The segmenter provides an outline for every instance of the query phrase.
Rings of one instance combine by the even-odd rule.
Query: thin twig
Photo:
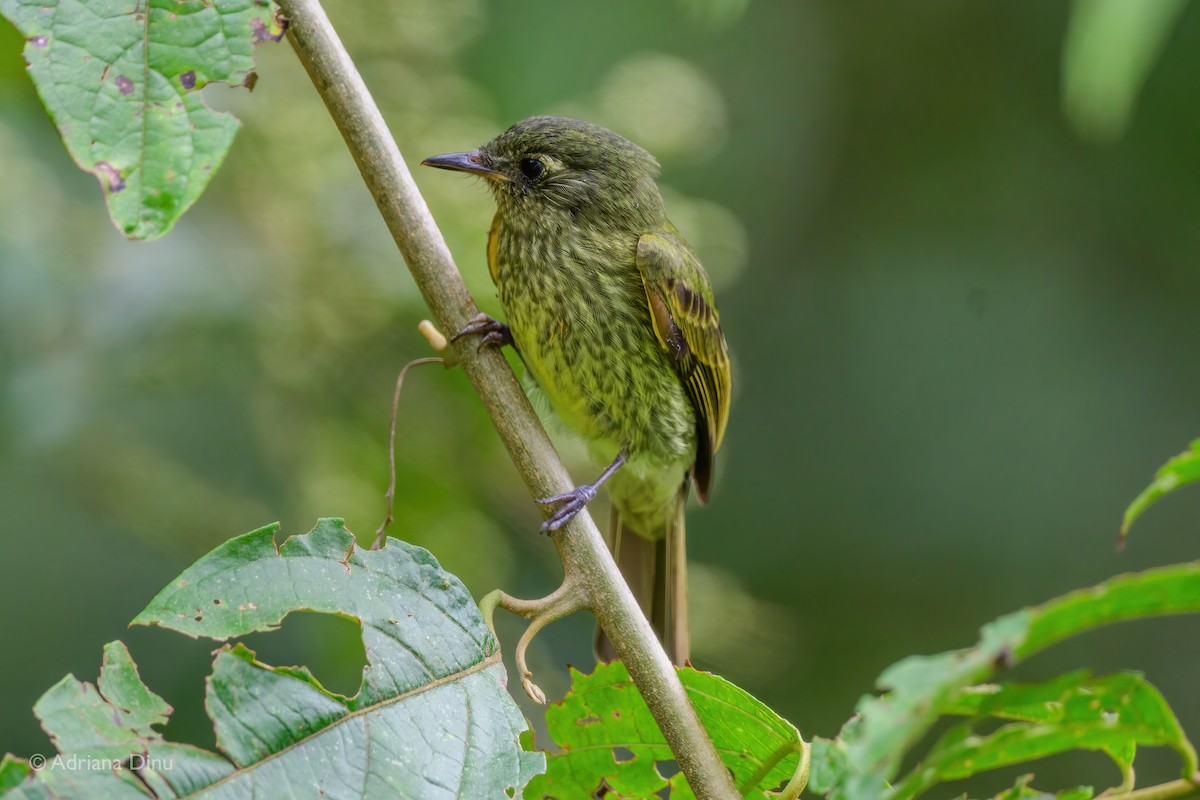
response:
[[[378,529],[371,550],[381,549],[386,538],[386,529],[393,520],[396,479],[396,469],[395,446],[399,400],[405,378],[410,368],[431,363],[445,363],[445,359],[438,357],[426,357],[412,360],[403,367],[398,375],[394,391],[391,408],[388,443],[389,483],[385,494],[386,512],[385,517]]]
[[[290,24],[288,36],[342,134],[433,316],[443,330],[459,331],[478,311],[379,111],[318,0],[278,0]],[[590,515],[584,511],[551,537],[567,572],[576,574],[599,625],[608,633],[699,800],[730,800],[739,796],[731,778],[693,708],[673,666],[624,581]],[[461,342],[453,349],[482,401],[516,467],[534,498],[560,494],[574,488],[569,476],[505,358],[492,348],[477,349]]]
[[[568,574],[560,586],[551,594],[533,601],[516,598],[498,589],[488,594],[478,603],[489,628],[495,634],[493,618],[495,609],[499,607],[530,620],[530,624],[519,640],[514,650],[514,660],[519,673],[523,690],[533,701],[544,705],[547,701],[545,694],[532,679],[532,673],[527,664],[526,654],[529,646],[536,634],[547,625],[566,616],[588,608],[586,595],[581,584],[574,575]]]

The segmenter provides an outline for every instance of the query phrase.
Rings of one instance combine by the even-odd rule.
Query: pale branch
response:
[[[539,704],[545,704],[547,700],[545,694],[532,680],[532,673],[527,664],[526,654],[529,645],[536,634],[547,625],[566,616],[589,608],[588,600],[580,582],[568,575],[557,590],[545,597],[534,600],[525,600],[511,596],[499,589],[493,591],[480,600],[480,609],[489,628],[495,633],[494,622],[494,611],[498,607],[530,620],[530,624],[519,640],[514,650],[514,658],[523,689],[529,697]]]
[[[1200,783],[1196,783],[1200,778],[1199,774],[1190,779],[1181,779],[1124,793],[1104,793],[1099,796],[1116,800],[1173,800],[1200,795]]]
[[[478,312],[445,243],[375,103],[318,0],[278,0],[289,23],[289,39],[340,130],[435,320],[443,330],[458,331]],[[550,537],[556,546],[568,579],[575,581],[600,625],[607,631],[699,800],[728,800],[740,796],[691,704],[673,666],[622,577],[590,515],[582,513]],[[478,351],[470,343],[458,343],[454,353],[480,397],[516,467],[534,497],[557,495],[573,488],[572,481],[504,357],[490,347]]]

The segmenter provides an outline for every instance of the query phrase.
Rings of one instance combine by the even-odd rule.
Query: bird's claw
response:
[[[481,339],[477,347],[477,351],[481,351],[484,347],[512,345],[513,340],[509,326],[496,320],[487,314],[480,313],[473,318],[460,330],[450,338],[450,342],[455,342],[459,339],[471,335],[481,335]]]
[[[536,502],[546,505],[558,505],[557,509],[552,516],[543,522],[540,529],[545,533],[551,533],[559,529],[577,515],[597,495],[597,488],[591,485],[584,485],[575,488],[569,492],[540,499]]]

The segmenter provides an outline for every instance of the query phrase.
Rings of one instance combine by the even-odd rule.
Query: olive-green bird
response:
[[[690,483],[702,504],[708,500],[716,454],[726,429],[731,395],[730,361],[711,287],[703,267],[667,217],[655,179],[659,165],[647,151],[611,131],[579,120],[536,116],[519,123],[475,151],[433,156],[422,163],[484,177],[498,207],[487,241],[487,262],[509,324],[482,315],[456,335],[483,335],[483,344],[514,344],[530,374],[567,426],[585,439],[596,462],[609,465],[594,482],[540,502],[558,507],[542,528],[553,532],[582,509],[606,482],[612,499],[611,545],[622,572],[676,664],[688,659],[684,509]],[[598,635],[598,655],[613,658],[611,644]]]

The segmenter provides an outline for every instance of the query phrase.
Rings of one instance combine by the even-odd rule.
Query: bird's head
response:
[[[661,215],[662,202],[654,181],[659,164],[647,151],[608,129],[579,120],[556,117],[533,117],[518,123],[475,151],[434,156],[423,160],[423,165],[475,174],[485,179],[503,212],[537,215],[563,211],[575,216],[604,216],[631,217],[631,221]]]

